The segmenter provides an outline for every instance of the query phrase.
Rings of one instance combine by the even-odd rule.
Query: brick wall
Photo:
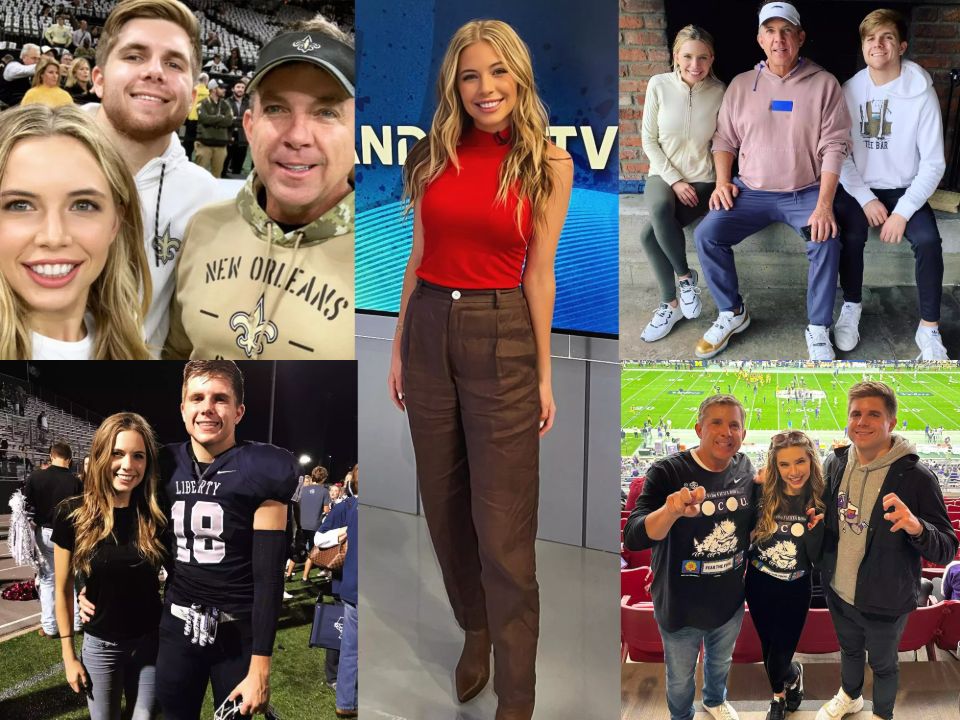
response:
[[[670,53],[668,49],[666,34],[666,17],[663,0],[620,0],[619,39],[620,80],[619,87],[619,135],[621,192],[636,192],[641,180],[645,178],[650,165],[642,152],[640,129],[644,96],[649,77],[670,70]]]
[[[670,70],[670,55],[666,33],[666,17],[663,0],[620,0],[620,64],[619,109],[620,182],[621,192],[637,192],[649,169],[649,164],[641,148],[640,130],[644,96],[649,77]],[[960,3],[942,4],[914,7],[911,22],[908,55],[931,73],[944,111],[944,123],[947,119],[946,105],[950,84],[950,69],[960,67]],[[945,127],[946,151],[951,150],[952,128]],[[960,103],[960,87],[957,87],[952,101],[955,113]]]

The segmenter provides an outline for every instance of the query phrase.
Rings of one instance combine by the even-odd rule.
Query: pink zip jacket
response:
[[[740,178],[750,189],[780,192],[791,192],[817,185],[823,171],[839,174],[844,161],[849,153],[851,122],[840,85],[834,76],[812,61],[801,58],[795,68],[784,78],[774,75],[762,61],[753,70],[737,75],[727,89],[719,113],[717,131],[713,139],[712,152],[726,151],[738,156]]]

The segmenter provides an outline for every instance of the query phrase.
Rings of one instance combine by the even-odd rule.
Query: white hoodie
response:
[[[844,84],[843,91],[852,121],[852,152],[842,167],[841,182],[845,190],[863,206],[876,198],[871,189],[907,189],[894,208],[894,212],[909,220],[934,192],[945,170],[940,104],[929,74],[915,62],[902,60],[900,77],[881,86],[874,85],[866,67]]]
[[[139,192],[144,228],[144,244],[153,287],[150,308],[145,321],[144,336],[152,354],[158,358],[168,333],[170,304],[175,288],[175,272],[177,255],[181,247],[186,227],[193,214],[201,207],[217,199],[217,181],[209,172],[189,161],[176,133],[171,133],[169,143],[163,154],[147,162],[134,177]],[[101,106],[96,103],[83,105],[84,110],[95,115]]]

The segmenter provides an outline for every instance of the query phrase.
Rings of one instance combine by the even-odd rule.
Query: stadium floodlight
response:
[[[301,465],[305,465],[309,464],[312,460],[310,456],[306,454],[302,454],[299,458],[299,462]]]

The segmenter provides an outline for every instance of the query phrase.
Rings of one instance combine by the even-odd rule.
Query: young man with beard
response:
[[[916,608],[920,592],[921,558],[943,566],[954,558],[959,546],[935,475],[920,461],[913,443],[892,432],[897,427],[897,400],[893,390],[881,382],[867,381],[854,384],[848,392],[847,434],[853,445],[835,449],[824,464],[825,535],[821,568],[824,591],[841,648],[841,689],[818,713],[815,720],[836,720],[862,710],[865,664],[868,660],[873,672],[873,720],[891,720],[898,688],[898,645],[910,614]]]
[[[749,458],[739,451],[745,435],[743,406],[733,395],[713,395],[700,404],[695,430],[701,441],[698,447],[663,458],[650,467],[639,499],[623,530],[624,548],[640,551],[652,546],[653,596],[655,616],[663,642],[668,707],[671,720],[694,719],[695,673],[701,642],[704,648],[703,709],[716,719],[737,720],[738,714],[726,700],[726,681],[743,615],[746,556],[759,490]]]
[[[158,354],[169,327],[169,306],[174,290],[176,258],[182,244],[187,223],[197,209],[210,200],[217,183],[209,173],[188,161],[176,133],[186,117],[194,96],[194,86],[201,60],[198,23],[192,12],[178,0],[121,0],[107,18],[97,49],[96,66],[91,74],[95,93],[101,98],[101,105],[90,105],[97,121],[122,154],[135,178],[144,215],[145,243],[153,287],[150,309],[145,322],[145,339]]]
[[[255,167],[236,199],[212,205],[193,217],[178,264],[176,297],[171,312],[171,327],[164,355],[171,358],[220,357],[243,359],[354,359],[354,194],[352,184],[354,157],[354,51],[352,39],[330,22],[320,17],[280,34],[264,46],[249,86],[250,106],[242,119]]]

